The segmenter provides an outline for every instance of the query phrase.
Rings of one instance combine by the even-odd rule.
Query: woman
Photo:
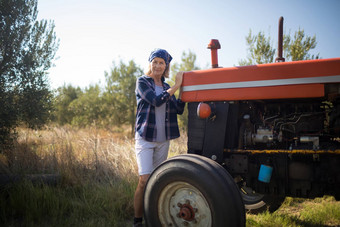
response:
[[[135,147],[136,156],[139,174],[139,180],[134,199],[134,210],[135,214],[134,221],[134,226],[142,226],[143,206],[143,195],[146,182],[152,171],[156,167],[167,158],[169,146],[169,140],[180,137],[177,121],[177,114],[183,114],[185,104],[180,99],[176,100],[174,94],[181,86],[183,76],[183,72],[179,72],[176,76],[175,85],[171,87],[165,82],[165,78],[169,77],[170,62],[172,59],[171,55],[165,50],[161,49],[157,49],[150,54],[149,61],[149,69],[146,75],[142,76],[137,79],[136,89],[137,109],[135,131],[136,129],[135,138],[136,142]]]

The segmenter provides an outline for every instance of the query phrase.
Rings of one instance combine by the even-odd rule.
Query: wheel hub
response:
[[[195,212],[193,207],[189,204],[184,204],[184,205],[179,203],[178,205],[180,208],[180,212],[179,210],[178,217],[179,217],[187,221],[191,221],[194,220],[195,216]]]
[[[194,227],[203,226],[211,226],[212,217],[210,208],[205,198],[199,190],[193,186],[185,182],[177,181],[169,184],[165,187],[160,195],[158,203],[158,216],[160,220],[162,226],[190,226]]]

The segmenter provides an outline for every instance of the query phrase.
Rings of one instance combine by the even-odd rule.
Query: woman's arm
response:
[[[155,106],[159,106],[168,101],[171,96],[181,87],[183,76],[183,72],[180,72],[176,74],[175,84],[167,90],[162,92],[163,93],[157,96],[156,96],[155,92],[151,88],[147,82],[143,79],[141,78],[137,79],[136,91],[137,95],[138,93],[142,99]]]
[[[167,91],[163,91],[161,95],[156,96],[154,89],[151,88],[149,83],[144,79],[140,77],[140,78],[137,79],[136,90],[136,95],[150,104],[154,106],[159,106],[166,102],[170,97],[169,93]]]

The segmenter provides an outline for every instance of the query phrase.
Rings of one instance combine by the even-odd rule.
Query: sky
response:
[[[84,88],[94,84],[105,84],[105,72],[110,72],[114,64],[118,65],[120,61],[127,63],[132,60],[140,67],[145,70],[148,65],[148,58],[152,50],[159,48],[166,49],[173,57],[172,63],[180,63],[183,51],[191,51],[197,55],[196,64],[202,68],[209,68],[211,63],[210,51],[207,46],[211,39],[218,39],[221,45],[218,55],[219,65],[223,67],[237,66],[240,60],[247,58],[247,49],[245,38],[248,34],[250,29],[256,34],[261,31],[270,36],[273,46],[277,49],[278,22],[280,17],[284,16],[284,32],[293,34],[300,28],[305,30],[305,34],[311,36],[316,35],[317,47],[310,53],[315,54],[319,53],[321,58],[329,58],[340,57],[340,0],[219,0],[175,0],[169,1],[155,0],[38,0],[38,19],[54,20],[56,36],[61,41],[56,55],[55,66],[49,70],[49,79],[52,90],[64,85],[78,86]]]

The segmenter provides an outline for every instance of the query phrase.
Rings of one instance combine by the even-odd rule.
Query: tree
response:
[[[316,47],[316,36],[310,37],[311,36],[306,36],[304,30],[299,28],[299,30],[295,32],[293,39],[290,34],[284,35],[283,40],[283,54],[287,61],[292,61],[314,59],[320,58],[318,53],[316,56],[310,54],[309,52]],[[272,47],[272,42],[270,36],[266,37],[264,33],[260,32],[256,35],[253,36],[250,29],[248,36],[246,37],[246,41],[248,48],[249,53],[247,59],[239,60],[239,65],[250,65],[259,64],[270,63],[274,62],[276,49]]]
[[[166,81],[172,86],[175,82],[175,77],[177,73],[177,72],[184,71],[189,71],[201,69],[196,65],[196,54],[189,50],[187,54],[184,50],[181,58],[181,63],[174,63],[171,68],[171,76],[170,80]],[[178,116],[179,127],[185,130],[188,122],[188,113],[187,106],[186,106],[183,114]],[[177,98],[179,94],[177,90],[175,94]]]
[[[180,64],[176,63],[173,64],[171,68],[172,75],[171,78],[174,84],[175,75],[176,77],[177,72],[182,71],[188,71],[201,69],[196,65],[196,54],[194,53],[190,50],[189,49],[187,54],[184,50],[181,57],[181,62]]]
[[[68,111],[72,112],[73,116],[71,122],[72,125],[83,127],[91,125],[100,126],[105,125],[102,123],[105,118],[103,108],[103,101],[99,85],[91,85],[75,99],[71,102],[68,108]]]
[[[238,63],[241,65],[246,65],[261,64],[266,63],[273,62],[275,51],[275,50],[271,45],[271,41],[270,36],[266,38],[264,33],[260,32],[255,36],[252,35],[252,31],[250,30],[248,35],[246,38],[246,42],[248,46],[249,55],[246,60],[242,60]]]
[[[54,121],[61,125],[70,124],[72,123],[72,120],[76,113],[71,110],[70,105],[73,101],[77,99],[83,94],[82,90],[78,87],[77,88],[72,86],[73,85],[67,85],[69,86],[64,85],[64,86],[58,88],[57,90],[57,94],[54,101]]]
[[[304,60],[315,59],[319,59],[319,54],[315,55],[310,55],[309,51],[315,48],[317,44],[316,39],[316,34],[312,37],[308,36],[306,36],[304,30],[299,28],[299,30],[295,32],[293,40],[292,37],[291,39],[290,32],[288,35],[284,35],[283,48],[284,52],[284,56],[286,59],[286,61],[293,61]]]
[[[121,61],[117,66],[113,61],[113,67],[110,72],[105,72],[106,86],[104,96],[109,109],[109,113],[112,119],[112,122],[117,125],[128,124],[131,126],[131,132],[134,133],[135,116],[136,108],[136,100],[135,95],[136,81],[137,77],[143,75],[143,71],[137,66],[133,60],[132,60],[127,64]]]
[[[56,35],[54,31],[54,22],[45,20],[37,21],[37,0],[0,0],[0,103],[1,107],[0,112],[0,145],[3,148],[10,141],[16,126],[20,123],[24,123],[32,128],[41,126],[48,120],[50,111],[52,107],[52,96],[48,86],[47,76],[47,71],[52,65],[59,43],[56,39]]]

